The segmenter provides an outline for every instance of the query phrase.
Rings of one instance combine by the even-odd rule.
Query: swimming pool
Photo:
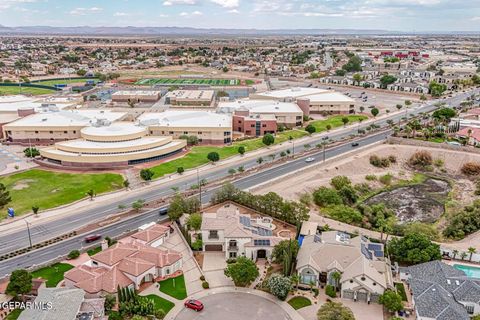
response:
[[[480,268],[478,267],[470,266],[466,265],[454,264],[453,267],[464,272],[467,276],[468,277],[472,278],[476,278],[480,279]]]

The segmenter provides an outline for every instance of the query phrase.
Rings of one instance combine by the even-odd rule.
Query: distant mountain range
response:
[[[420,32],[420,33],[365,29],[234,29],[212,28],[172,27],[136,27],[132,26],[124,27],[94,27],[88,26],[66,27],[38,26],[27,26],[9,27],[0,25],[0,35],[14,35],[18,34],[25,35],[106,35],[129,36],[179,35],[246,35],[388,35],[411,34],[480,34],[480,32]]]

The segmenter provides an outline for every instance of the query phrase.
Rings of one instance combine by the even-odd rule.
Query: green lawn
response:
[[[179,300],[184,300],[187,296],[187,292],[186,290],[184,276],[182,275],[175,278],[170,278],[159,282],[160,286],[160,291]]]
[[[395,283],[395,288],[396,288],[398,293],[402,298],[403,301],[407,301],[407,298],[404,285],[403,283]]]
[[[102,250],[101,246],[97,247],[96,247],[87,251],[87,253],[89,256],[93,256],[94,255]]]
[[[87,78],[71,79],[65,78],[67,79],[53,80],[46,80],[36,81],[32,83],[37,84],[49,86],[53,86],[56,84],[63,84],[84,83],[88,80],[92,80],[96,83],[100,80],[96,78]]]
[[[265,146],[263,143],[261,137],[247,140],[235,142],[230,146],[217,147],[213,146],[195,146],[190,149],[189,153],[182,157],[159,165],[151,168],[151,170],[155,173],[154,178],[155,179],[161,178],[162,176],[176,172],[178,167],[183,167],[185,170],[197,167],[208,163],[207,155],[211,152],[218,152],[220,156],[220,161],[238,154],[238,149],[240,146],[244,146],[247,152],[256,150]],[[277,134],[275,140],[275,144],[281,143],[289,140],[290,135],[294,140],[307,135],[306,131],[296,130],[290,130],[278,133]]]
[[[327,125],[330,125],[332,129],[340,127],[344,125],[341,119],[345,117],[349,119],[349,121],[347,125],[351,123],[358,122],[358,121],[367,119],[369,117],[362,115],[337,115],[328,118],[324,120],[320,120],[312,121],[309,123],[312,125],[316,128],[316,132],[322,132],[327,130]]]
[[[13,207],[17,215],[24,214],[31,211],[31,207],[35,205],[39,206],[40,210],[43,210],[70,203],[85,197],[88,190],[93,189],[98,194],[122,188],[123,178],[120,174],[78,174],[62,173],[33,169],[27,171],[14,174],[0,178],[0,183],[4,184],[10,193],[12,200],[7,207]],[[0,219],[6,218],[6,209],[0,212]]]
[[[23,310],[21,309],[15,309],[4,319],[7,320],[14,320],[18,319],[18,318]]]
[[[63,276],[65,272],[73,268],[73,266],[69,264],[63,263],[56,263],[54,265],[37,270],[32,273],[33,278],[42,278],[47,280],[46,285],[48,287],[55,287],[59,282],[63,280]]]
[[[145,296],[145,297],[153,300],[157,309],[160,309],[164,311],[166,315],[175,305],[175,304],[165,299],[153,294]]]
[[[16,95],[20,94],[29,95],[39,95],[50,94],[55,92],[55,90],[51,90],[42,88],[24,87],[25,86],[20,87],[16,86],[12,87],[8,86],[0,86],[0,96],[5,95]]]
[[[288,301],[288,305],[289,304],[296,310],[297,310],[304,307],[309,306],[312,304],[310,300],[308,298],[300,296],[296,296],[298,297],[294,297]]]

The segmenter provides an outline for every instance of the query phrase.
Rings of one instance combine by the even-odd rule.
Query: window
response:
[[[40,132],[36,131],[34,132],[37,134]]]
[[[218,236],[218,230],[210,230],[209,233],[209,239],[216,239],[220,238]]]
[[[68,132],[69,131],[64,131],[64,134],[67,134]]]
[[[76,134],[76,130],[74,130],[73,133]]]
[[[229,252],[229,258],[236,258],[237,256],[237,252]]]
[[[251,127],[254,128],[255,126],[255,124],[251,124]]]
[[[472,305],[467,305],[465,306],[467,311],[469,314],[473,314],[474,312],[474,306]]]
[[[262,124],[263,129],[264,128],[268,126],[266,124]]]
[[[198,132],[198,135],[200,135],[204,132],[199,131],[201,132]]]
[[[53,131],[49,131],[50,134],[53,134]]]

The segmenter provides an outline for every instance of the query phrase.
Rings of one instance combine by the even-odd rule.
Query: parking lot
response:
[[[410,100],[413,104],[409,107],[414,107],[419,104],[420,101],[414,96],[397,92],[387,91],[383,92],[378,90],[373,90],[361,87],[350,87],[336,86],[328,84],[319,84],[314,87],[325,89],[331,88],[329,89],[348,95],[356,101],[356,108],[357,112],[360,112],[360,106],[364,106],[364,113],[370,113],[370,107],[374,106],[379,109],[381,114],[385,113],[387,109],[391,112],[397,111],[396,105],[401,103],[405,108],[405,101]]]

